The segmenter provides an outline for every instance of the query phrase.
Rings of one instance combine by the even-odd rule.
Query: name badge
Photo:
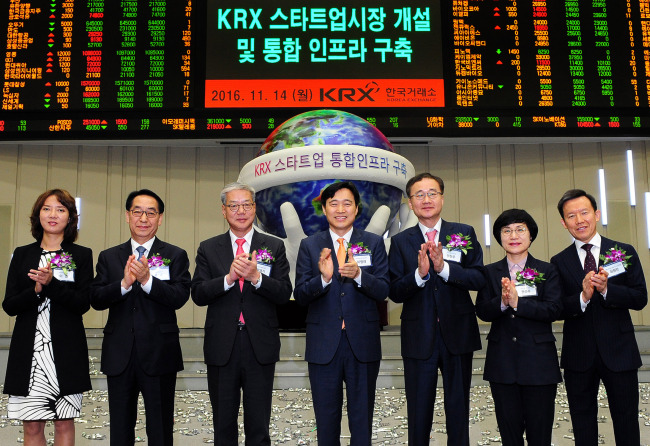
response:
[[[66,273],[63,269],[59,268],[55,268],[51,271],[53,271],[53,277],[54,277],[58,280],[64,282],[74,282],[74,270],[70,270]]]
[[[621,274],[625,272],[625,268],[623,263],[624,262],[621,261],[617,262],[611,263],[604,265],[603,264],[603,269],[608,272],[608,277],[613,277]]]
[[[458,250],[451,251],[446,249],[447,248],[443,248],[442,252],[443,254],[443,259],[445,260],[452,261],[458,263],[462,262],[461,261],[462,251]]]
[[[525,284],[516,284],[515,287],[517,291],[518,296],[520,297],[537,296],[537,287],[533,285],[534,286],[530,286]]]
[[[365,253],[363,254],[357,254],[353,256],[358,266],[361,267],[371,266],[372,265],[371,254]]]
[[[257,262],[257,269],[260,273],[265,275],[268,277],[270,277],[272,266],[271,264],[265,263]]]
[[[154,267],[150,268],[150,274],[154,277],[158,278],[160,280],[170,280],[169,266],[162,266],[160,267]]]

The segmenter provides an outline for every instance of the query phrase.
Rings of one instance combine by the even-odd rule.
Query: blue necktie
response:
[[[146,250],[147,249],[143,246],[140,246],[136,248],[136,250],[138,253],[138,255],[137,260],[139,261],[143,256]]]

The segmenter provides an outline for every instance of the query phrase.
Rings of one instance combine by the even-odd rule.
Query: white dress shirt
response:
[[[135,255],[136,261],[140,254],[137,250],[138,247],[142,246],[145,248],[145,252],[143,253],[143,257],[149,258],[151,254],[151,248],[155,240],[155,236],[148,241],[141,245],[131,239],[132,254]],[[149,294],[151,290],[153,279],[151,275],[146,283],[141,285],[142,290],[146,293]],[[132,289],[132,286],[127,289],[121,287],[121,294],[124,295]]]
[[[238,247],[236,240],[242,238],[246,241],[242,244],[242,248],[245,253],[250,254],[250,250],[254,229],[250,228],[252,229],[242,237],[237,236],[229,229],[229,233],[231,241],[231,245],[233,252],[233,258],[236,257],[236,254]],[[238,280],[234,282],[230,285],[228,285],[227,280],[228,273],[224,277],[224,290],[227,290],[233,287],[237,283],[238,285],[239,281]],[[263,274],[260,274],[260,278],[256,284],[250,283],[257,289],[261,286],[262,278]]]
[[[429,228],[424,225],[420,222],[417,223],[422,233],[424,242],[428,240],[427,233],[435,229],[437,231],[433,242],[437,245],[439,242],[440,232],[442,219],[438,219],[438,221],[433,228]],[[448,262],[443,260],[443,268],[441,272],[436,274],[446,282],[448,281],[450,268]],[[425,283],[430,279],[430,273],[424,278],[420,277],[417,267],[415,271],[415,276],[416,284],[420,287],[424,287]]]
[[[331,255],[335,256],[338,251],[339,247],[339,243],[338,239],[340,238],[344,239],[347,247],[349,247],[350,243],[351,236],[354,229],[353,227],[352,229],[342,236],[336,235],[330,228],[329,232],[333,242],[334,251]],[[359,267],[359,275],[353,279],[357,285],[357,286],[361,287],[361,279],[362,271]],[[321,280],[323,288],[324,288],[331,283],[332,279],[326,283],[321,273]]]

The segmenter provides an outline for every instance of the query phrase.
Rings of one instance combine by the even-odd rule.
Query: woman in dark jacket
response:
[[[82,316],[89,308],[89,287],[93,277],[92,250],[76,244],[78,216],[74,198],[66,191],[54,188],[40,195],[33,206],[31,217],[31,232],[37,242],[15,249],[8,272],[6,292],[2,306],[6,313],[16,317],[9,353],[4,392],[9,395],[8,418],[23,420],[25,445],[46,445],[44,430],[46,420],[54,420],[56,445],[74,445],[74,418],[80,415],[83,392],[91,389],[87,345]]]
[[[553,265],[533,258],[528,251],[539,230],[533,218],[525,210],[511,209],[503,212],[496,220],[493,227],[493,235],[506,251],[506,258],[486,266],[487,284],[477,295],[476,311],[479,318],[491,323],[485,364],[484,379],[489,381],[494,401],[497,421],[503,446],[524,445],[523,435],[525,431],[528,445],[550,446],[551,442],[557,384],[562,381],[551,322],[559,318],[562,310],[559,277]]]

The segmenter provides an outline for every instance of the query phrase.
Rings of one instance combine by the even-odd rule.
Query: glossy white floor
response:
[[[310,393],[307,389],[275,390],[273,412],[271,422],[271,444],[303,445],[316,444],[316,432]],[[184,446],[208,444],[213,442],[211,411],[207,391],[177,392],[176,407],[175,443]],[[403,389],[379,389],[376,397],[373,444],[390,445],[407,443],[407,425],[405,399]],[[83,414],[77,421],[76,427],[77,445],[100,445],[109,443],[109,418],[106,391],[94,391],[85,395]],[[489,388],[483,385],[472,388],[471,397],[470,445],[496,445],[500,444]],[[553,445],[573,445],[569,412],[563,386],[560,386],[556,403],[556,418],[553,434]],[[0,401],[0,445],[5,446],[22,443],[22,423],[6,419],[6,395]],[[640,389],[641,399],[639,417],[642,445],[650,445],[650,384],[641,384]],[[601,407],[599,413],[601,444],[614,445],[614,440],[605,391],[601,388],[599,403]],[[446,445],[446,441],[442,395],[439,395],[430,444]],[[138,422],[137,441],[146,444],[144,409],[142,405]],[[341,444],[348,445],[347,420],[344,412]],[[53,427],[47,427],[48,444],[53,444]]]

